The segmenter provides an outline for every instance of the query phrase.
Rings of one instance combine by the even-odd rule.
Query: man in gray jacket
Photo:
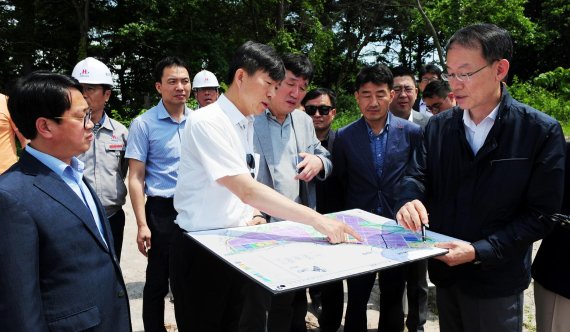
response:
[[[286,74],[265,112],[255,117],[254,126],[254,151],[260,154],[259,169],[257,176],[258,181],[269,186],[293,201],[316,209],[316,180],[323,180],[333,171],[329,152],[322,146],[317,138],[311,117],[296,108],[304,97],[313,74],[313,67],[308,58],[302,55],[287,54],[282,57],[286,70]],[[267,331],[306,331],[305,318],[307,307],[305,290],[288,293],[270,298],[269,294],[259,287],[255,292],[265,298],[264,302],[268,311]],[[279,221],[280,219],[264,215],[260,215],[253,218],[253,223],[262,223],[266,221]]]

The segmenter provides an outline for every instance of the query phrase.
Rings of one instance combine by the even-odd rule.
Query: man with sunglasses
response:
[[[0,176],[0,327],[0,331],[131,331],[128,295],[120,267],[115,255],[110,226],[101,203],[94,190],[83,177],[83,164],[76,156],[88,150],[93,139],[91,113],[82,93],[82,86],[73,78],[49,72],[34,72],[16,83],[8,101],[8,107],[14,122],[24,136],[31,140],[21,155],[20,160]]]
[[[336,114],[336,96],[335,92],[327,88],[318,88],[308,92],[301,103],[304,107],[306,113],[312,117],[313,123],[317,137],[323,147],[332,152],[337,131],[332,128],[332,123]],[[328,283],[310,288],[309,292],[311,297],[312,305],[318,319],[319,327],[320,331],[324,332],[337,331],[341,324],[344,308],[344,295],[343,280]],[[316,210],[320,213],[325,214],[340,211],[343,205],[340,193],[340,189],[337,177],[331,175],[323,181],[316,181]]]
[[[379,64],[362,68],[356,77],[354,95],[362,115],[360,119],[340,129],[337,133],[332,153],[334,169],[334,175],[338,178],[341,185],[339,192],[343,194],[343,209],[352,209],[357,208],[389,218],[394,219],[394,210],[396,186],[412,156],[413,151],[421,142],[421,128],[410,121],[395,116],[389,112],[390,103],[396,98],[392,73],[385,65]],[[344,328],[345,332],[362,331],[367,330],[367,317],[368,301],[377,273],[369,273],[347,279],[348,291],[348,300]],[[385,322],[395,323],[399,327],[389,331],[403,330],[402,292],[390,282],[383,282],[394,278],[384,278],[384,271],[380,271],[380,318],[379,330],[383,331]],[[385,272],[391,274],[390,269]]]
[[[462,240],[435,244],[448,252],[429,261],[430,280],[436,285],[440,330],[444,332],[453,331],[522,331],[523,315],[523,292],[530,283],[532,244],[546,235],[557,222],[549,217],[560,210],[563,192],[565,141],[560,124],[549,116],[515,100],[509,94],[505,84],[513,51],[513,43],[508,32],[492,24],[476,24],[458,30],[449,40],[447,46],[447,73],[441,76],[449,82],[455,96],[458,106],[431,119],[425,130],[422,146],[416,150],[414,157],[399,185],[397,221],[405,227],[417,231],[429,223],[430,230]]]

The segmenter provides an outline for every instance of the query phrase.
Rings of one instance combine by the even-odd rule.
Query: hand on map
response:
[[[398,223],[405,228],[413,231],[418,232],[422,230],[422,224],[426,225],[429,224],[428,214],[426,209],[422,202],[418,200],[414,200],[407,203],[400,208],[396,215],[396,219]]]
[[[308,182],[312,180],[316,176],[317,176],[324,166],[322,160],[318,157],[312,154],[303,152],[298,154],[303,159],[296,167],[300,172],[295,177],[296,180],[302,180]]]
[[[440,242],[435,244],[434,246],[440,248],[449,249],[448,253],[444,255],[434,257],[434,258],[442,261],[450,266],[454,266],[466,263],[473,262],[476,258],[475,254],[475,250],[473,246],[466,242],[455,241],[453,242]]]
[[[344,223],[339,221],[324,217],[322,218],[326,219],[317,224],[314,228],[321,233],[327,236],[327,240],[332,244],[342,243],[348,241],[348,235],[352,236],[357,240],[361,242],[363,241],[362,237],[351,227]]]

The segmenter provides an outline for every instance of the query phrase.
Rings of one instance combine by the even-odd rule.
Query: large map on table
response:
[[[397,225],[394,221],[360,210],[349,210],[328,215],[351,226],[365,239],[362,243],[350,238],[348,243],[333,245],[329,244],[325,237],[311,227],[297,223],[285,221],[255,226],[187,233],[194,239],[225,261],[275,293],[287,291],[377,270],[445,253],[446,250],[434,247],[434,242],[455,240],[428,230],[425,242],[419,233],[409,231]]]

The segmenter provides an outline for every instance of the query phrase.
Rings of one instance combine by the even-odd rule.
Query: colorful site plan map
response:
[[[274,293],[283,292],[375,271],[446,253],[445,249],[434,247],[434,242],[451,241],[455,239],[432,232],[428,230],[424,242],[420,233],[412,232],[397,225],[395,221],[356,209],[326,215],[352,226],[364,239],[363,243],[351,238],[347,243],[331,245],[324,236],[309,226],[289,221],[275,222],[262,225],[186,233],[192,238],[207,248],[216,256],[236,268]]]

